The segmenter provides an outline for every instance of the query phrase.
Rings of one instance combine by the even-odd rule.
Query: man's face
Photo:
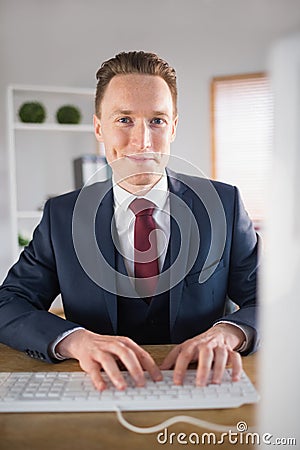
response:
[[[175,137],[177,122],[177,117],[174,117],[174,108],[171,93],[167,84],[161,77],[157,76],[138,74],[130,74],[126,75],[118,75],[112,78],[106,89],[100,106],[99,117],[94,116],[95,137],[105,145],[107,161],[112,167],[116,181],[126,189],[131,192],[143,191],[151,188],[159,179],[167,163],[170,152],[170,145]]]

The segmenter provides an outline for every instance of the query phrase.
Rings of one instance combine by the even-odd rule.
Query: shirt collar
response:
[[[144,198],[154,203],[158,209],[164,209],[165,204],[169,195],[167,175],[165,171],[163,175],[160,179],[153,187],[153,188],[144,195],[137,198]],[[119,207],[126,211],[131,202],[138,196],[130,193],[121,187],[115,182],[113,177],[112,181],[113,183],[113,191],[114,197],[115,207],[119,208]]]

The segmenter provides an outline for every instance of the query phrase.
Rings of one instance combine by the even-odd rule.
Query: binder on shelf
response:
[[[111,170],[104,156],[93,154],[87,154],[73,160],[74,174],[75,189],[80,189],[89,181],[93,183],[106,180],[111,177]]]

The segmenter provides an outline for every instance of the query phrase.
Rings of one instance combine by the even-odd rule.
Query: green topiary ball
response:
[[[18,112],[20,120],[25,123],[42,123],[45,121],[46,115],[46,111],[44,107],[41,103],[37,102],[27,102],[23,104],[22,104]]]
[[[81,114],[79,110],[79,109],[74,106],[70,105],[64,105],[57,110],[56,116],[58,123],[63,124],[79,124],[81,119]]]
[[[20,234],[18,234],[18,243],[20,247],[23,247],[28,245],[30,240],[22,235]]]

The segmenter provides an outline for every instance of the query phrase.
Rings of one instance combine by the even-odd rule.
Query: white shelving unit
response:
[[[14,129],[16,130],[29,131],[54,131],[61,132],[65,131],[70,132],[89,132],[93,131],[93,126],[91,125],[83,125],[77,124],[79,125],[49,124],[33,124],[15,123],[14,125]]]
[[[48,197],[74,190],[73,160],[86,154],[101,154],[100,149],[93,133],[92,117],[94,106],[94,90],[78,88],[17,85],[8,86],[7,95],[9,151],[10,181],[12,229],[12,254],[15,259],[19,256],[18,233],[31,237],[33,230],[40,220],[43,206]],[[38,101],[44,105],[47,115],[45,122],[41,124],[22,123],[18,116],[19,107],[25,102]],[[80,108],[82,119],[79,125],[64,125],[56,123],[56,112],[59,107],[67,104]]]

